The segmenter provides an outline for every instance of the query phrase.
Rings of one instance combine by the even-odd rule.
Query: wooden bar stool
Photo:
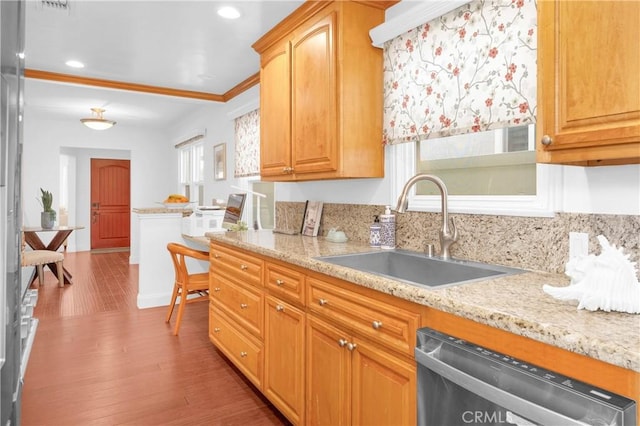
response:
[[[177,243],[168,243],[167,248],[170,253],[173,262],[175,273],[175,278],[173,292],[166,319],[167,324],[170,321],[178,295],[180,299],[174,330],[174,335],[178,335],[180,325],[186,304],[209,299],[209,272],[189,274],[186,263],[186,258],[191,258],[208,261],[209,259],[209,252],[196,250]],[[189,299],[188,295],[198,295]]]

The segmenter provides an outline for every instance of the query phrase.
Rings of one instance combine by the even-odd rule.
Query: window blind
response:
[[[415,28],[385,43],[384,48],[384,111],[383,144],[394,144],[533,123],[536,115],[536,97],[537,13],[535,0],[476,0]]]
[[[235,119],[235,166],[234,177],[240,177],[254,176],[260,174],[260,119],[259,108]]]

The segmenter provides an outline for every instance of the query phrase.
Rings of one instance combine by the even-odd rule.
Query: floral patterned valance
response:
[[[527,124],[535,122],[536,110],[536,95],[537,13],[535,0],[475,0],[470,3],[384,43],[384,144],[392,144]]]
[[[235,119],[235,168],[234,177],[242,177],[259,175],[260,171],[260,117],[259,110],[255,110]]]

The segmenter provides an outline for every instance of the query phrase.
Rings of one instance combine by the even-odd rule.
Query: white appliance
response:
[[[198,206],[191,215],[182,219],[182,234],[194,237],[204,236],[208,232],[223,232],[227,231],[222,227],[223,220],[225,215],[225,209],[218,206]]]

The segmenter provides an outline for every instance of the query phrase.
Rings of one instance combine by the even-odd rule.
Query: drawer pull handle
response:
[[[217,287],[215,289],[214,287],[214,292],[220,292],[221,290],[221,288]]]
[[[249,308],[248,307],[248,305],[244,303],[242,303],[241,305],[240,303],[240,308],[243,309]]]
[[[241,352],[240,351],[240,356],[243,358],[247,356],[248,355],[247,352],[243,352],[245,351]]]
[[[347,340],[343,339],[339,339],[338,342],[339,346],[341,347],[345,347],[347,344],[348,343]]]
[[[285,308],[283,307],[285,306],[279,305],[276,306],[276,311],[280,312],[284,311]]]
[[[350,351],[352,351],[356,349],[357,345],[358,344],[353,343],[349,343],[351,342],[347,343],[347,349]]]
[[[383,327],[381,326],[383,325],[381,321],[373,321],[372,323],[372,327],[377,330]]]
[[[222,330],[218,327],[215,327],[213,331],[216,333],[218,333]]]
[[[284,280],[278,279],[277,278],[276,283],[278,286],[282,286],[285,283]]]
[[[323,306],[328,304],[328,300],[324,299],[320,298],[322,299],[319,299],[318,304],[319,302],[319,305]]]
[[[248,266],[243,264],[241,266],[240,264],[240,269],[244,271],[246,271],[248,268]]]

